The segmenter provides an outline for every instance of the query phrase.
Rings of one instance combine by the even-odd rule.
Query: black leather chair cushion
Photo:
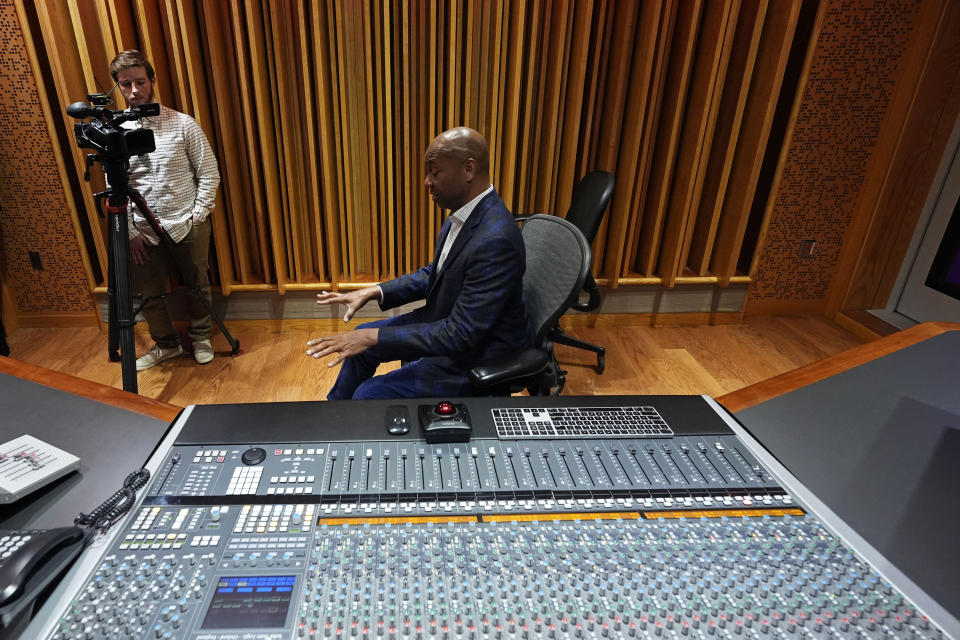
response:
[[[479,364],[473,367],[470,372],[472,384],[478,388],[485,389],[516,379],[534,375],[546,368],[549,362],[549,353],[540,349],[529,349],[515,354],[511,354]]]

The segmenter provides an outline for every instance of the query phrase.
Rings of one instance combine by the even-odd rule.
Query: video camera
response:
[[[124,122],[141,118],[159,115],[159,104],[149,103],[123,110],[112,110],[105,107],[113,101],[105,94],[89,94],[87,98],[89,102],[76,102],[69,105],[66,109],[67,114],[76,119],[92,118],[90,122],[79,122],[74,124],[74,130],[77,147],[97,150],[105,160],[126,159],[132,156],[149,153],[155,151],[155,143],[153,131],[149,129],[126,129],[118,126]]]

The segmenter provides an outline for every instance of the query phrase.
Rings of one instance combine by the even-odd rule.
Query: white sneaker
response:
[[[136,360],[136,371],[142,371],[146,370],[164,361],[180,356],[183,352],[182,346],[178,345],[172,348],[162,348],[158,345],[154,344],[148,352]]]
[[[212,348],[210,340],[201,340],[199,341],[193,342],[193,351],[195,360],[197,363],[202,365],[211,362],[214,358],[214,352]]]

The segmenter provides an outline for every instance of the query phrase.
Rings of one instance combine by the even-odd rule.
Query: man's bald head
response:
[[[490,185],[489,174],[489,147],[483,136],[474,129],[467,127],[458,127],[447,130],[436,137],[429,145],[424,155],[426,174],[425,185],[441,208],[456,210],[483,192]]]
[[[464,162],[471,158],[477,162],[477,174],[488,178],[489,172],[489,146],[484,137],[477,131],[468,127],[456,127],[443,132],[432,141],[425,154],[425,160],[429,160],[431,156],[445,156]]]

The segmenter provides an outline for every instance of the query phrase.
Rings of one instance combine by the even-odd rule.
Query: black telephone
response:
[[[69,567],[93,536],[100,532],[105,532],[125,514],[129,511],[136,499],[136,491],[145,486],[151,474],[147,469],[140,469],[130,474],[124,479],[123,486],[89,514],[80,513],[74,521],[78,526],[64,527],[45,530],[0,530],[0,629],[9,627],[19,614],[36,600],[52,582]]]
[[[83,548],[84,532],[80,527],[62,527],[48,530],[0,530],[0,627],[7,627],[25,607],[33,602],[46,587],[71,564]]]

